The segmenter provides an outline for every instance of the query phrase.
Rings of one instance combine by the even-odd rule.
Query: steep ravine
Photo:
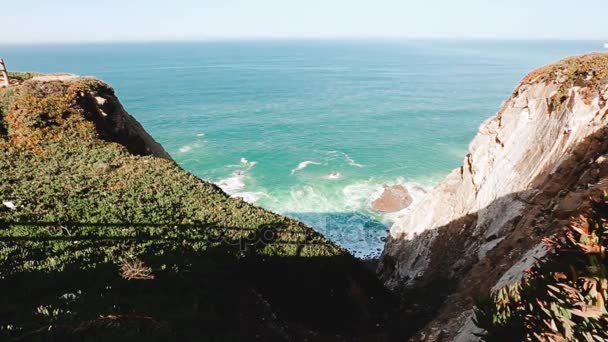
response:
[[[418,329],[409,329],[411,340],[438,341],[469,341],[477,339],[471,317],[474,297],[517,281],[543,251],[540,241],[567,224],[570,217],[587,205],[589,196],[606,188],[604,180],[608,173],[608,163],[605,156],[608,152],[608,55],[598,53],[569,58],[530,73],[516,89],[497,114],[484,123],[470,145],[461,167],[453,171],[407,216],[393,225],[379,264],[378,273],[385,284],[403,297],[409,308],[407,315],[417,317]]]
[[[14,86],[0,91],[0,272],[0,340],[30,341],[111,340],[115,341],[228,340],[293,341],[380,341],[405,340],[470,342],[477,331],[471,319],[473,298],[518,280],[543,251],[541,240],[556,232],[589,203],[588,198],[607,189],[608,163],[608,54],[593,54],[570,58],[528,74],[497,114],[482,125],[460,167],[451,173],[392,228],[377,270],[382,283],[349,253],[305,225],[226,195],[217,187],[181,169],[139,123],[124,110],[111,87],[98,80],[66,75],[16,81]]]

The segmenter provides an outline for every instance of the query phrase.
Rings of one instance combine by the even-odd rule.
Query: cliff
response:
[[[380,262],[378,271],[385,284],[405,297],[411,315],[417,317],[418,332],[411,336],[412,340],[466,341],[475,340],[471,314],[474,298],[520,280],[527,268],[547,252],[540,241],[569,223],[570,218],[588,206],[590,197],[606,189],[605,178],[608,174],[608,164],[605,156],[608,152],[608,54],[591,54],[567,59],[529,73],[496,115],[484,123],[470,145],[461,167],[453,171],[407,216],[393,225]],[[417,329],[411,326],[410,334]]]
[[[111,88],[101,81],[70,75],[13,75],[13,87],[0,90],[0,291],[0,339],[68,341],[73,340],[270,340],[274,341],[381,340],[471,341],[477,339],[472,317],[473,300],[520,280],[537,259],[550,254],[542,242],[593,206],[592,200],[608,191],[608,54],[594,54],[566,59],[530,73],[496,114],[481,126],[463,162],[404,218],[393,226],[377,270],[382,281],[402,298],[402,311],[394,310],[394,300],[378,280],[347,252],[303,224],[230,197],[213,184],[200,180],[175,164],[161,146],[124,109]],[[597,210],[603,223],[608,213],[608,201]],[[501,333],[504,326],[485,325]],[[536,292],[526,297],[534,302]]]
[[[16,86],[0,90],[0,285],[0,339],[37,340],[129,340],[243,340],[255,337],[261,340],[304,340],[335,339],[339,336],[372,335],[381,332],[382,313],[387,310],[388,296],[375,276],[344,250],[303,224],[229,197],[214,185],[197,178],[174,163],[163,149],[122,106],[109,86],[98,80],[70,75],[33,77],[29,75],[13,82]]]

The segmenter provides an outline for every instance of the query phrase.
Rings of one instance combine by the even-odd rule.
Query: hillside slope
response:
[[[21,340],[190,340],[240,340],[254,337],[261,340],[312,340],[343,335],[375,334],[387,301],[382,285],[348,253],[303,224],[229,197],[217,187],[182,170],[123,108],[110,87],[96,79],[71,76],[42,76],[27,80],[14,87],[0,90],[0,201],[0,259],[0,337]]]
[[[474,298],[517,281],[536,259],[546,252],[540,241],[569,223],[571,217],[590,205],[588,199],[606,188],[604,180],[608,175],[608,164],[605,156],[608,152],[608,54],[591,54],[567,59],[532,72],[526,77],[496,115],[484,123],[470,145],[462,166],[451,173],[407,216],[393,226],[379,265],[379,273],[385,284],[404,296],[414,308],[413,315],[426,318],[420,321],[421,330],[411,338],[415,340],[460,341],[475,340],[471,316]]]

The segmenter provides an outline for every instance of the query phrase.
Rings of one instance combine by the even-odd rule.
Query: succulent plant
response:
[[[477,326],[485,330],[482,340],[490,341],[608,341],[608,282],[607,273],[608,257],[606,251],[608,244],[607,222],[608,218],[608,196],[593,200],[590,210],[572,220],[571,225],[557,235],[543,240],[550,252],[532,267],[522,282],[500,289],[487,298],[477,300],[475,322]]]

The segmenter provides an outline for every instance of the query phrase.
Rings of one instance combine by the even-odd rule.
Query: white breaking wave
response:
[[[351,157],[346,153],[340,151],[332,150],[331,151],[327,151],[327,154],[337,154],[342,156],[348,163],[350,165],[354,167],[364,168],[364,165],[358,163]]]
[[[293,174],[304,169],[305,168],[310,165],[320,165],[322,164],[314,161],[304,161],[300,163],[299,164],[296,168],[291,170],[291,174]]]
[[[363,166],[363,165],[358,163],[348,155],[345,153],[344,152],[344,156],[347,161],[348,161],[349,165],[356,167],[362,168]]]
[[[312,184],[299,184],[287,189],[278,189],[269,194],[265,189],[257,187],[248,172],[255,163],[243,158],[238,170],[216,184],[231,196],[241,198],[248,203],[257,204],[275,212],[296,217],[342,245],[356,255],[362,257],[374,256],[381,250],[391,224],[401,217],[408,214],[428,192],[424,186],[399,178],[390,180],[373,178],[348,184],[334,180],[342,178],[337,170],[323,177],[334,182],[322,181]],[[373,211],[370,204],[381,195],[385,187],[398,184],[405,186],[414,200],[411,206],[398,212],[386,214]],[[300,170],[313,163],[320,164],[312,161],[306,161],[299,164]]]
[[[263,202],[272,210],[281,213],[325,213],[358,212],[367,214],[379,218],[384,222],[390,223],[394,217],[402,214],[408,211],[420,201],[427,191],[425,187],[416,183],[408,182],[401,178],[388,181],[382,181],[374,179],[343,185],[339,182],[321,182],[316,184],[298,185],[282,193],[272,193],[271,200]],[[400,184],[406,187],[413,199],[412,205],[400,212],[391,214],[383,214],[375,212],[371,209],[371,203],[382,194],[385,185],[396,185]],[[330,176],[341,177],[340,173],[326,175],[324,179],[329,179]]]
[[[249,161],[247,158],[243,157],[240,160],[241,165],[246,166],[248,171],[249,170],[251,169],[258,163],[255,161]]]
[[[179,148],[179,152],[184,153],[191,151],[193,148],[193,146],[191,145],[186,145],[184,146],[183,146]]]
[[[366,181],[360,181],[345,185],[340,182],[322,182],[304,185],[296,185],[287,192],[274,193],[266,198],[261,198],[259,204],[273,211],[297,218],[338,243],[359,257],[373,257],[378,255],[382,248],[390,226],[394,223],[396,219],[410,212],[421,200],[426,194],[426,189],[419,184],[407,182],[402,178],[384,181],[372,178]],[[385,214],[372,210],[371,203],[382,194],[385,185],[395,185],[400,184],[406,187],[413,198],[412,206],[395,213]]]
[[[258,162],[250,161],[246,158],[242,157],[238,166],[246,169],[234,171],[229,177],[222,179],[215,184],[221,188],[225,192],[232,197],[242,198],[245,201],[249,203],[255,203],[260,199],[269,195],[261,191],[241,191],[246,187],[247,171],[251,170]],[[232,168],[232,165],[228,166]]]
[[[334,171],[332,172],[326,176],[325,175],[325,179],[332,180],[336,180],[341,178],[341,173],[336,171]]]
[[[245,187],[245,179],[246,173],[240,170],[234,172],[228,177],[217,182],[216,184],[225,192],[229,195],[233,195]]]
[[[206,141],[197,141],[197,142],[190,144],[185,145],[180,147],[179,150],[180,153],[186,153],[192,151],[193,149],[201,147],[205,142]]]
[[[223,191],[232,196],[237,193],[245,187],[245,180],[247,175],[247,171],[251,170],[257,163],[248,161],[245,157],[240,158],[240,163],[239,167],[245,167],[245,170],[238,170],[234,172],[228,177],[220,180],[216,183]]]

